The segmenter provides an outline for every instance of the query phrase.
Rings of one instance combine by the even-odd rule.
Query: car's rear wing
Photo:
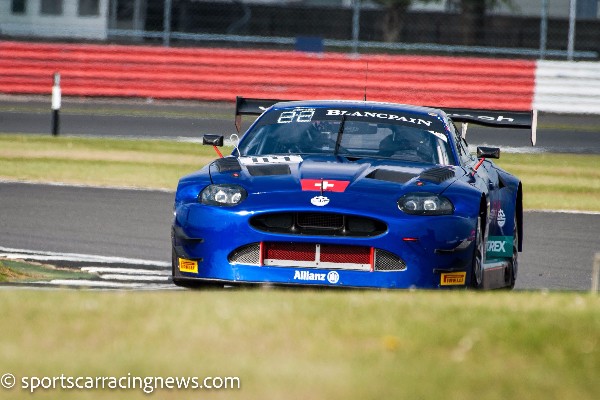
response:
[[[538,113],[536,109],[528,112],[472,109],[441,108],[453,121],[462,123],[462,138],[466,137],[467,128],[469,123],[486,126],[522,129],[531,129],[531,144],[535,145],[537,137],[537,119]]]
[[[236,128],[239,134],[241,127],[241,121],[242,115],[260,115],[268,108],[274,104],[280,102],[284,102],[288,100],[264,99],[245,98],[237,95],[236,100],[235,123]]]
[[[531,129],[531,142],[534,146],[536,142],[537,120],[537,110],[533,110],[528,112],[473,109],[441,108],[453,121],[462,123],[462,136],[466,137],[467,128],[469,123],[485,126],[524,129]],[[236,99],[236,110],[235,125],[239,133],[241,126],[241,119],[242,115],[259,115],[275,103],[288,101],[290,100],[260,99],[246,98],[238,96]]]

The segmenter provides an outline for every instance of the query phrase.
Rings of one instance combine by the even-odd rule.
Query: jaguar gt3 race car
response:
[[[242,115],[260,115],[238,142],[231,155],[217,159],[198,171],[181,179],[176,192],[172,233],[172,271],[174,284],[187,287],[244,283],[259,284],[386,288],[513,288],[517,275],[519,254],[523,243],[522,185],[518,178],[501,169],[488,159],[499,158],[499,148],[479,147],[476,158],[470,153],[465,139],[467,123],[516,128],[531,128],[532,145],[535,141],[536,112],[440,109],[397,104],[360,101],[283,101],[237,98],[235,125],[239,128]],[[223,136],[205,135],[203,143],[216,146],[223,145]],[[463,123],[459,132],[455,122]]]

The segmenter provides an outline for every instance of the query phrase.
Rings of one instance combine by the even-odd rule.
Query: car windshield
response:
[[[326,118],[315,118],[314,110],[310,111],[295,109],[291,111],[275,111],[275,121],[273,116],[262,118],[245,136],[239,145],[240,154],[244,156],[276,155],[285,154],[335,154],[348,157],[363,158],[367,157],[392,159],[413,162],[447,165],[454,162],[446,134],[435,131],[422,120],[410,118],[409,122],[397,120],[381,122],[371,119],[357,118],[355,113],[349,116],[339,115],[326,115]],[[376,115],[391,115],[380,113]]]

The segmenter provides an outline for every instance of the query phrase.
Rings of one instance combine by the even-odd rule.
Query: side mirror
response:
[[[499,159],[500,157],[500,148],[492,147],[477,147],[477,158],[484,158]]]
[[[222,135],[208,134],[204,134],[203,137],[202,144],[205,145],[209,145],[222,147],[224,143],[224,138]]]

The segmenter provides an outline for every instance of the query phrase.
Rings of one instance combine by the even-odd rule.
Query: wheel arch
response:
[[[519,182],[518,187],[515,208],[515,212],[517,223],[517,231],[519,236],[518,247],[518,251],[522,253],[523,245],[523,238],[524,240],[523,232],[524,228],[523,215],[523,199],[522,184],[523,183]]]
[[[482,234],[485,239],[487,232],[488,226],[487,222],[487,218],[489,214],[489,201],[485,194],[483,192],[480,199],[479,213],[478,216],[480,217],[482,233]]]

